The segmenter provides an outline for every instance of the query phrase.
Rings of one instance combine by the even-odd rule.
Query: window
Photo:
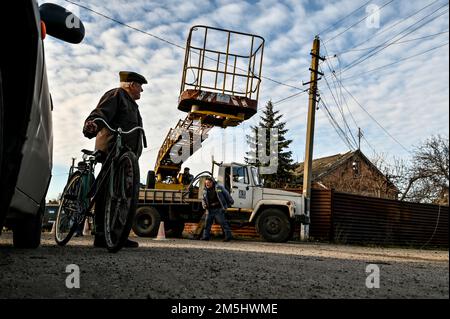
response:
[[[358,178],[360,175],[360,165],[359,161],[353,161],[352,164],[353,176],[354,178]]]
[[[253,179],[255,186],[261,186],[262,183],[261,182],[258,170],[259,169],[255,167],[251,167],[251,168]]]
[[[233,182],[248,184],[249,184],[247,172],[246,167],[242,167],[236,166],[238,167],[233,167]]]

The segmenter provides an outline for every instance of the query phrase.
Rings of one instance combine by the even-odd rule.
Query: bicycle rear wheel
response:
[[[107,186],[105,206],[105,237],[108,251],[113,252],[119,251],[123,246],[129,235],[131,228],[137,205],[139,190],[139,168],[137,158],[133,152],[128,151],[121,156],[118,162],[115,166],[112,178]]]
[[[61,197],[61,202],[57,214],[55,230],[55,240],[58,245],[63,246],[69,242],[77,228],[84,222],[85,217],[83,203],[80,197],[82,188],[82,174],[79,172],[75,172],[71,177],[68,182]]]

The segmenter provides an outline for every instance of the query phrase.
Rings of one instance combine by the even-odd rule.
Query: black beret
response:
[[[136,82],[142,84],[146,84],[148,83],[144,76],[141,75],[137,73],[129,71],[120,71],[119,74],[120,78],[120,82]]]

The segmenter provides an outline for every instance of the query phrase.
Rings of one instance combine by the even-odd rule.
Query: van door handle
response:
[[[234,189],[238,189],[238,187],[236,186],[231,187]]]

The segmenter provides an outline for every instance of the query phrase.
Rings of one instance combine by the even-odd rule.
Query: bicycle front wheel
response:
[[[115,165],[112,177],[107,185],[105,207],[105,237],[108,251],[113,252],[119,251],[123,246],[129,235],[137,206],[139,190],[139,168],[137,158],[133,152],[128,151],[121,156],[117,164]]]
[[[80,172],[75,172],[71,177],[68,182],[61,197],[60,205],[58,211],[55,223],[55,240],[58,245],[63,246],[68,243],[79,225],[84,222],[83,205],[80,199],[82,184],[82,176]]]

